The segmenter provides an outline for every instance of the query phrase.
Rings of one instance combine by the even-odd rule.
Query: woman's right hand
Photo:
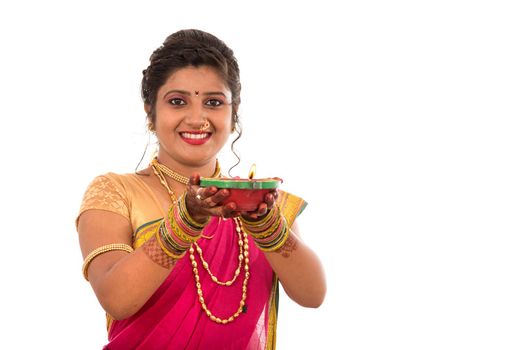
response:
[[[185,200],[187,209],[192,218],[198,222],[206,222],[210,216],[219,216],[225,218],[229,218],[239,216],[240,212],[236,211],[236,203],[229,203],[225,205],[218,205],[230,195],[229,189],[222,189],[218,190],[215,186],[207,187],[200,187],[200,174],[195,174],[189,178]]]

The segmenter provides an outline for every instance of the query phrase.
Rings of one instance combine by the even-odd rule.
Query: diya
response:
[[[237,211],[253,211],[257,209],[259,204],[264,202],[264,198],[267,193],[276,189],[277,189],[282,181],[280,178],[266,178],[256,179],[254,178],[256,167],[254,164],[250,170],[248,178],[200,178],[200,187],[209,187],[214,186],[220,189],[228,189],[230,194],[221,204],[222,206],[233,201],[237,206]]]

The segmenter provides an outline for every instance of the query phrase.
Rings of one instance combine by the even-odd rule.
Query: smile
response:
[[[183,140],[188,143],[194,145],[198,145],[203,144],[209,140],[211,136],[211,133],[205,132],[204,133],[198,132],[193,132],[195,133],[189,132],[181,132],[180,135],[182,139]]]

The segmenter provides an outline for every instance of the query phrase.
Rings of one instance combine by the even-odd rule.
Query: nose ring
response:
[[[208,120],[206,118],[200,128],[201,133],[202,132],[208,128],[209,128],[210,124]]]

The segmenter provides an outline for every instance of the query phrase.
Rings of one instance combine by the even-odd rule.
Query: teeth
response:
[[[183,138],[194,139],[203,139],[207,137],[208,137],[208,133],[198,133],[200,134],[187,133],[183,132],[181,134]]]

